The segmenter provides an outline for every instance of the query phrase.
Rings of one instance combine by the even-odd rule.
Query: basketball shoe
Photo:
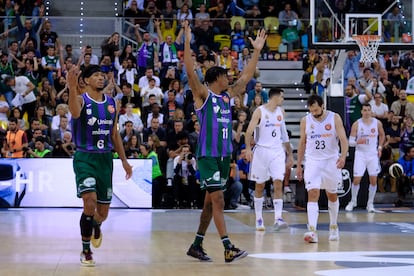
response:
[[[265,231],[265,228],[263,220],[264,219],[260,219],[256,221],[256,231]]]
[[[92,254],[93,254],[91,250],[87,250],[89,251],[82,251],[80,255],[80,261],[82,266],[91,267],[95,266],[95,261],[93,259]]]
[[[375,209],[373,204],[372,203],[368,203],[366,208],[369,213],[375,213]]]
[[[225,261],[226,262],[228,263],[245,257],[249,254],[246,251],[238,249],[233,245],[231,245],[231,248],[224,251]]]
[[[352,201],[350,201],[345,208],[345,210],[349,212],[354,211],[352,210],[356,207],[356,203]]]
[[[273,228],[274,231],[279,231],[285,229],[289,228],[288,227],[288,224],[281,218],[280,218],[274,223]]]
[[[338,225],[330,225],[329,236],[329,241],[339,241],[339,232]]]
[[[205,262],[209,262],[213,261],[211,259],[206,253],[202,246],[203,245],[198,246],[194,246],[192,243],[191,245],[187,252],[187,255]]]
[[[309,227],[309,231],[304,234],[304,240],[309,243],[317,243],[318,241],[318,236],[316,232],[316,229],[312,228],[314,227]]]

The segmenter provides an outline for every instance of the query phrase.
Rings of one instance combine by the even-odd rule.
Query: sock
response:
[[[82,247],[84,252],[90,251],[90,240],[86,241],[87,240],[82,240]]]
[[[377,189],[377,185],[374,186],[370,184],[369,187],[368,204],[374,204],[374,200],[376,193]]]
[[[351,189],[352,199],[350,200],[356,204],[357,202],[357,198],[360,187],[360,185],[358,184],[356,185],[352,184]]]
[[[338,199],[334,202],[332,202],[328,200],[328,208],[330,221],[330,225],[337,225],[337,221],[339,209],[339,203]]]
[[[228,236],[225,236],[221,237],[222,242],[225,249],[229,249],[233,246],[232,245]]]
[[[275,199],[273,200],[274,208],[275,222],[277,222],[277,220],[282,218],[283,203],[283,199]]]
[[[256,220],[257,221],[261,219],[263,221],[262,213],[264,198],[262,197],[258,198],[254,197],[254,206],[255,210]]]
[[[82,213],[80,221],[80,228],[82,237],[89,238],[91,237],[93,229],[93,216],[89,216]]]
[[[204,234],[198,233],[198,231],[195,237],[195,239],[193,243],[193,246],[197,247],[201,245],[203,241],[204,237]]]
[[[319,209],[318,202],[308,202],[307,205],[307,210],[308,222],[309,230],[314,231],[316,231],[317,227],[318,216],[319,214]]]

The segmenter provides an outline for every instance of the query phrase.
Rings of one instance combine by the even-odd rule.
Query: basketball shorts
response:
[[[83,193],[94,192],[97,194],[97,202],[103,204],[107,204],[111,203],[112,195],[112,184],[113,162],[113,157],[111,152],[107,153],[89,153],[76,151],[74,156],[73,165],[76,179],[77,191],[77,196],[81,197]]]
[[[197,167],[199,168],[200,176],[200,188],[209,192],[209,193],[220,190],[226,190],[226,183],[229,176],[230,170],[230,157],[200,157],[197,161]]]
[[[337,193],[338,186],[342,184],[342,174],[341,169],[336,168],[336,163],[337,159],[316,160],[308,159],[305,161],[304,172],[305,187],[307,190],[316,189],[324,189],[330,193]]]
[[[285,163],[286,155],[284,151],[275,151],[269,148],[264,147],[256,146],[253,151],[253,156],[252,161],[250,167],[249,180],[254,181],[257,183],[263,183],[270,178],[273,180],[283,180],[285,172]]]
[[[377,176],[381,169],[379,161],[379,158],[376,152],[374,153],[368,153],[357,151],[355,151],[355,154],[353,168],[353,175],[358,177],[362,177],[364,174],[366,169],[368,171],[368,175],[371,176]]]

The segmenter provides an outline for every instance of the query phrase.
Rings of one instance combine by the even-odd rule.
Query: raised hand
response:
[[[249,39],[251,44],[254,48],[255,49],[260,51],[263,48],[267,38],[266,32],[264,29],[260,29],[262,30],[259,30],[255,39],[254,41],[250,36]]]
[[[78,66],[72,66],[72,67],[69,71],[67,77],[67,83],[69,90],[70,93],[77,93],[78,83],[78,78],[81,72]]]

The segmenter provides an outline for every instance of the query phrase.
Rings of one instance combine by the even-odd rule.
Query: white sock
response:
[[[374,186],[370,184],[369,187],[368,204],[374,204],[374,200],[376,193],[377,189],[377,185]]]
[[[274,209],[275,221],[276,223],[278,219],[282,218],[283,203],[283,199],[273,199]]]
[[[308,226],[316,231],[317,227],[318,216],[319,214],[319,209],[318,202],[309,202],[308,201],[307,206],[308,225]]]
[[[263,222],[262,211],[263,207],[264,197],[262,197],[258,198],[254,197],[254,206],[255,210],[256,220],[257,222],[260,218]]]
[[[352,183],[351,190],[352,197],[351,200],[352,202],[357,203],[357,198],[360,187],[360,184],[355,185],[353,184]]]
[[[328,200],[328,208],[330,221],[330,225],[337,225],[337,221],[339,209],[339,203],[338,199],[334,202],[332,202]]]

